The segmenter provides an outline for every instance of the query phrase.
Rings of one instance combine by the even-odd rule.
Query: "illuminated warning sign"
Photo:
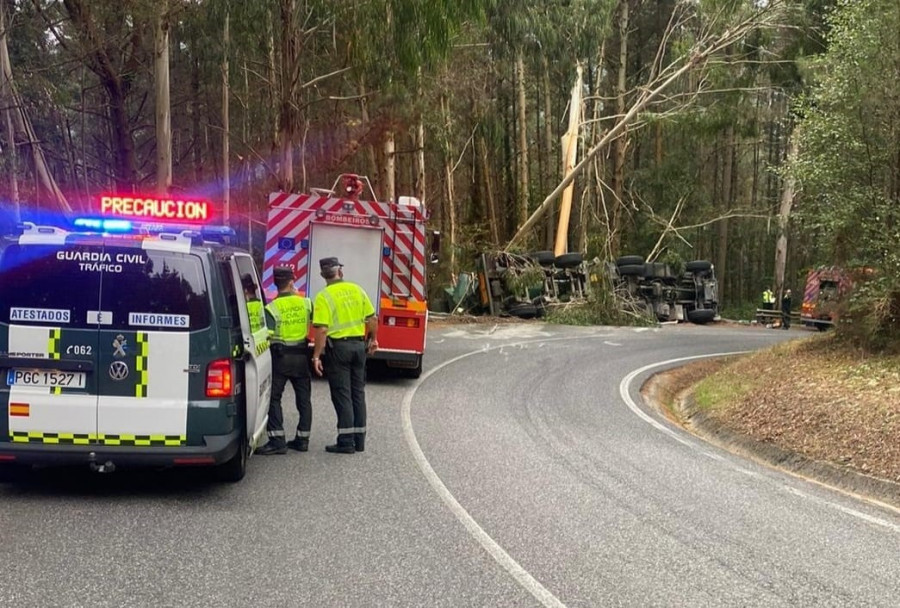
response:
[[[134,196],[102,196],[100,200],[100,210],[103,215],[135,219],[160,220],[190,222],[205,222],[211,219],[212,209],[209,201],[194,200],[149,198]]]

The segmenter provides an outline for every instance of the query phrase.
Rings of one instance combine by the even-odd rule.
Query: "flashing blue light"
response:
[[[72,223],[74,227],[83,228],[95,231],[108,232],[118,232],[120,233],[132,231],[133,227],[132,223],[128,220],[112,219],[106,219],[81,217],[73,219]]]

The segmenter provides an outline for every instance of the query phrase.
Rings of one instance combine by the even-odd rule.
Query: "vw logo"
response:
[[[109,367],[109,376],[115,381],[120,381],[125,379],[129,374],[129,369],[126,363],[122,361],[113,361]]]

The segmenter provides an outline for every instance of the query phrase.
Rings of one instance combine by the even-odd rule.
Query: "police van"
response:
[[[19,473],[30,465],[85,465],[100,473],[130,466],[176,467],[210,465],[220,480],[242,480],[252,448],[265,432],[272,368],[264,319],[251,319],[251,314],[263,315],[261,306],[248,305],[249,300],[264,298],[256,267],[249,253],[215,240],[207,229],[135,231],[129,222],[97,218],[78,228],[20,224],[15,234],[0,237],[0,473]]]

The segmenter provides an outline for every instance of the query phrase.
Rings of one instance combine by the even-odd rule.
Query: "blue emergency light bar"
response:
[[[86,229],[108,233],[126,233],[134,231],[133,223],[127,220],[113,219],[107,219],[83,217],[79,217],[72,220],[73,227]]]

